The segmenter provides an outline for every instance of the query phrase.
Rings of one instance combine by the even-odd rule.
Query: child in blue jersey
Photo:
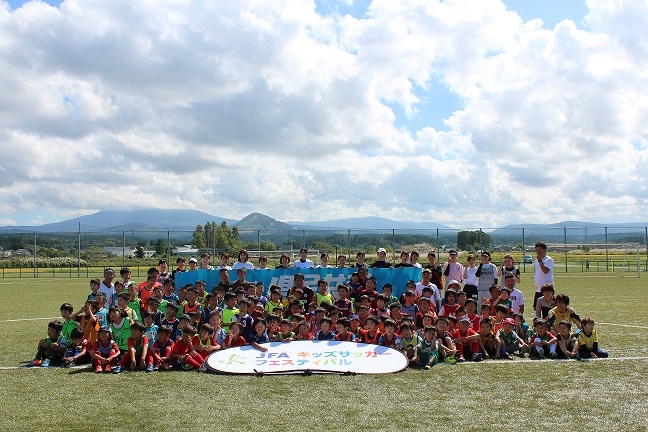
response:
[[[222,346],[226,336],[225,332],[221,325],[221,312],[217,310],[213,310],[210,314],[208,322],[214,329],[213,339],[218,345]]]
[[[170,326],[163,326],[158,329],[157,335],[157,339],[154,343],[152,351],[154,362],[154,368],[157,369],[162,368],[166,370],[170,369],[172,365],[170,364],[169,357],[171,354],[174,342],[170,337],[173,331]]]
[[[263,352],[267,352],[269,348],[259,345],[269,342],[268,336],[266,332],[266,323],[264,319],[258,318],[253,321],[252,328],[253,326],[253,331],[248,337],[247,342],[254,348]]]
[[[95,297],[97,304],[97,310],[94,314],[97,319],[100,328],[109,325],[108,311],[105,307],[106,303],[106,297],[104,293],[99,292]]]
[[[165,279],[163,287],[163,294],[162,298],[168,302],[178,302],[179,298],[177,294],[176,295],[174,291],[173,280],[171,279]]]
[[[95,300],[100,286],[101,281],[99,279],[95,278],[90,280],[90,285],[91,293],[88,295],[87,300]]]
[[[335,338],[335,333],[331,331],[332,321],[329,317],[323,317],[320,321],[320,329],[317,333],[315,340],[331,340]]]
[[[151,349],[154,343],[157,339],[157,333],[160,326],[154,324],[152,315],[145,311],[142,315],[143,323],[145,327],[144,334],[148,339],[149,343],[149,348]]]
[[[531,348],[530,353],[542,359],[549,357],[553,359],[557,358],[556,347],[557,349],[557,338],[548,330],[549,328],[547,321],[540,318],[535,321],[534,326],[534,331],[531,337]]]
[[[160,327],[164,318],[164,314],[159,310],[160,300],[155,296],[151,296],[148,300],[148,311],[152,317],[154,324]]]
[[[47,337],[39,341],[37,352],[33,360],[29,364],[30,367],[38,366],[45,367],[49,367],[51,362],[61,361],[67,347],[67,342],[65,338],[63,338],[61,332],[63,327],[60,321],[56,320],[48,323]]]
[[[234,315],[232,320],[240,323],[243,327],[241,334],[247,341],[249,336],[253,331],[253,319],[248,312],[251,306],[251,302],[247,299],[241,299],[238,304],[238,313],[234,314]]]
[[[79,362],[86,358],[86,354],[88,353],[89,345],[88,341],[84,338],[84,334],[82,330],[78,328],[72,330],[66,352],[63,358],[64,367],[74,367]]]

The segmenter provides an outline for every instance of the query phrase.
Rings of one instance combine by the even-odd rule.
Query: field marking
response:
[[[585,359],[580,361],[561,359],[531,359],[527,358],[523,359],[515,359],[514,361],[504,360],[497,360],[491,359],[480,362],[469,362],[459,363],[460,367],[464,367],[467,365],[471,365],[475,366],[485,364],[496,364],[500,365],[521,364],[534,364],[551,362],[560,363],[579,363],[581,364],[590,362],[609,361],[648,361],[648,357],[644,356],[636,356],[632,357],[614,357],[591,359]],[[75,369],[91,369],[90,365],[81,365],[68,368],[64,368],[55,366],[46,368],[35,366],[37,367],[21,366],[4,366],[0,367],[0,370],[40,370],[57,369],[61,370],[68,369],[72,370]]]
[[[4,320],[0,320],[0,323],[7,322],[15,322],[28,321],[47,320],[51,320],[59,318],[59,319],[62,317],[45,317],[41,318],[30,318],[14,319]]]
[[[622,324],[614,323],[600,322],[596,322],[596,324],[605,325],[616,326],[633,328],[648,329],[648,326],[632,325]]]

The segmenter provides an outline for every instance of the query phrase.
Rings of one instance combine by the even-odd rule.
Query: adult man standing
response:
[[[463,265],[457,261],[458,253],[456,250],[450,250],[449,252],[448,261],[444,265],[442,270],[446,280],[445,287],[447,288],[449,281],[455,280],[461,283],[463,279],[463,275],[464,271]],[[438,288],[441,289],[441,287]]]
[[[373,268],[392,268],[392,265],[388,262],[386,260],[386,255],[387,253],[385,248],[379,248],[377,252],[377,261],[373,262],[371,266]]]
[[[104,280],[100,284],[98,292],[105,294],[106,298],[106,305],[108,309],[113,305],[113,299],[115,291],[114,286],[112,282],[116,275],[116,274],[113,268],[109,267],[104,270]]]
[[[435,251],[430,251],[427,256],[430,263],[424,267],[431,270],[432,276],[431,280],[440,290],[443,285],[442,278],[442,267],[438,263]]]
[[[545,243],[540,241],[535,244],[536,258],[534,262],[534,281],[536,288],[536,292],[534,298],[533,306],[535,311],[537,299],[542,296],[541,292],[541,288],[544,284],[549,283],[553,284],[553,275],[554,261],[551,257],[547,255],[547,247]]]
[[[314,294],[313,290],[306,286],[304,282],[305,282],[305,278],[303,274],[299,273],[294,275],[294,285],[289,291],[288,295],[292,295],[296,289],[302,291],[302,297],[297,299],[300,300],[307,306],[310,303],[317,300],[314,298]]]
[[[314,263],[310,260],[308,258],[308,252],[306,248],[301,248],[299,254],[300,252],[300,258],[293,263],[293,268],[299,268],[297,269],[306,268],[312,268],[314,267]]]

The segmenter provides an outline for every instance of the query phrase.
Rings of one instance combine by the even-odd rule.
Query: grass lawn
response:
[[[487,361],[479,364],[439,365],[430,370],[408,370],[397,374],[344,376],[333,375],[248,377],[186,372],[124,373],[120,375],[96,375],[83,368],[63,369],[19,368],[33,357],[38,340],[45,335],[48,319],[58,316],[59,305],[67,301],[79,308],[88,293],[88,282],[84,279],[0,280],[0,376],[4,384],[0,387],[0,430],[141,430],[168,429],[301,430],[312,427],[321,430],[544,430],[562,429],[581,430],[646,430],[648,418],[648,344],[638,343],[648,337],[644,300],[645,278],[621,278],[610,273],[556,277],[557,292],[568,293],[578,314],[595,318],[601,346],[610,352],[612,359],[586,362],[564,361]],[[528,303],[534,296],[528,276],[522,285]]]

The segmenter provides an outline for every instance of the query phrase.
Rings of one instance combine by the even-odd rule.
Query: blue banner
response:
[[[309,269],[247,270],[245,281],[251,282],[263,282],[267,294],[270,285],[279,285],[285,294],[292,286],[295,273],[302,273],[305,278],[305,285],[317,292],[317,281],[324,278],[329,284],[331,293],[337,297],[337,284],[347,284],[350,280],[352,273],[357,272],[357,268],[312,268]],[[374,276],[378,281],[377,291],[381,293],[384,283],[391,283],[393,288],[393,295],[397,297],[404,293],[407,280],[421,281],[422,268],[411,267],[390,269],[380,268],[368,268],[369,276]],[[175,274],[175,283],[176,289],[187,284],[194,284],[200,279],[206,283],[206,291],[211,292],[214,286],[219,283],[219,270],[195,270]],[[229,270],[231,284],[237,280],[236,270]]]

